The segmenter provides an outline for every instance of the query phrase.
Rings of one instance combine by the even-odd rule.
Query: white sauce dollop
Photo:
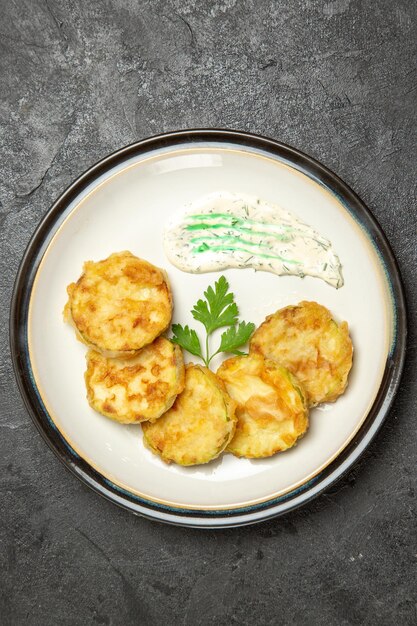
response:
[[[170,220],[164,231],[164,248],[170,262],[184,272],[201,273],[231,268],[253,268],[257,270],[272,272],[278,275],[312,276],[322,279],[337,289],[343,285],[340,262],[329,241],[293,215],[278,206],[249,195],[224,192],[217,192],[208,195],[187,206]]]

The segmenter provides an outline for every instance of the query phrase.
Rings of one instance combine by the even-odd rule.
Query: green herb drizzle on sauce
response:
[[[319,277],[337,288],[343,285],[340,262],[331,248],[331,242],[323,237],[290,213],[256,198],[250,196],[219,192],[201,199],[193,204],[194,211],[185,212],[178,221],[165,230],[165,247],[169,258],[174,264],[186,271],[201,272],[230,267],[251,267],[280,274],[295,275],[301,277],[307,275]]]

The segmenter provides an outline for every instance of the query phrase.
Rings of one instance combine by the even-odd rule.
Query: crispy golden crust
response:
[[[145,445],[164,460],[186,466],[206,463],[218,457],[232,438],[236,427],[235,403],[228,395],[222,382],[208,369],[198,365],[191,364],[186,366],[185,389],[177,398],[172,408],[154,423],[146,423],[142,425]]]
[[[64,311],[64,319],[74,326],[80,339],[91,348],[109,357],[118,357],[127,358],[136,354],[141,348],[150,343],[168,327],[172,314],[172,298],[166,275],[163,271],[147,262],[134,256],[129,252],[114,253],[101,262],[85,262],[83,273],[77,282],[69,285],[67,289],[69,299]]]
[[[346,321],[338,324],[334,321],[328,309],[318,303],[304,301],[295,306],[288,306],[267,317],[265,321],[255,332],[250,342],[250,351],[259,353],[268,358],[276,360],[291,371],[301,382],[306,389],[309,405],[314,406],[321,402],[333,402],[345,391],[349,372],[352,365],[353,348]]]
[[[85,376],[88,400],[91,407],[100,413],[116,421],[125,424],[157,419],[172,406],[178,394],[183,390],[185,382],[185,371],[181,349],[163,337],[158,337],[153,343],[145,347],[133,358],[126,360],[108,358],[95,351],[89,350],[86,357],[87,369]]]
[[[231,358],[221,364],[217,374],[224,382],[228,393],[237,403],[236,413],[238,420],[235,435],[226,449],[237,457],[258,458],[267,457],[292,447],[308,428],[308,409],[303,391],[299,383],[288,370],[274,361],[264,359],[260,354],[249,354],[251,355]]]

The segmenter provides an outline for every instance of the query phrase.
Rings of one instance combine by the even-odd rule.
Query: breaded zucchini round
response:
[[[291,371],[302,383],[307,393],[309,405],[314,406],[322,402],[333,402],[345,391],[348,375],[352,365],[353,348],[346,322],[336,323],[328,309],[318,303],[304,301],[295,306],[288,306],[267,317],[265,321],[255,332],[250,342],[250,351],[260,353],[266,357],[276,360]]]
[[[177,398],[172,408],[154,423],[144,423],[142,427],[144,435],[144,442],[147,447],[167,462],[174,462],[180,465],[186,466],[206,463],[218,457],[225,448],[233,436],[236,426],[235,403],[228,395],[222,382],[207,367],[191,364],[186,366],[185,383],[185,389]]]
[[[157,419],[172,406],[177,396],[184,388],[185,371],[181,349],[163,337],[158,337],[153,343],[140,350],[137,356],[127,360],[112,359],[90,349],[86,355],[87,369],[85,376],[88,400],[91,407],[100,413],[116,421],[125,424]]]
[[[64,318],[73,324],[80,339],[91,348],[109,357],[127,357],[132,356],[143,347],[150,343],[168,327],[172,314],[172,298],[166,275],[162,270],[126,251],[110,255],[107,259],[97,262],[88,261],[84,264],[83,273],[77,282],[70,284],[67,288],[69,299],[64,311]]]
[[[216,374],[224,381],[228,393],[237,403],[236,413],[238,420],[235,435],[226,449],[237,457],[258,458],[267,457],[292,447],[308,428],[308,411],[305,396],[301,386],[288,370],[274,361],[266,359],[258,354],[250,354],[246,356],[233,357],[222,363]]]

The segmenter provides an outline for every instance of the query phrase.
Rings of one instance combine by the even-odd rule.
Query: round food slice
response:
[[[154,423],[144,423],[142,427],[144,435],[144,442],[148,448],[158,455],[166,462],[173,462],[185,466],[207,463],[220,455],[233,436],[236,426],[235,403],[228,395],[222,382],[207,367],[191,364],[186,366],[185,383],[184,391],[178,396],[172,408]]]
[[[345,321],[339,324],[333,319],[329,310],[316,302],[304,301],[295,306],[288,306],[267,317],[265,321],[255,332],[250,342],[250,351],[259,353],[268,358],[276,360],[291,371],[304,386],[310,407],[323,402],[333,402],[344,392],[347,385],[348,375],[352,365],[353,346],[349,334],[348,325]]]
[[[107,259],[97,262],[88,261],[84,264],[83,273],[77,282],[70,284],[67,288],[69,299],[64,311],[64,318],[73,324],[79,337],[85,344],[109,357],[127,357],[132,356],[143,347],[150,343],[168,327],[172,314],[172,298],[166,275],[162,270],[126,251],[110,255]]]
[[[138,423],[147,420],[155,420],[171,407],[177,396],[184,388],[185,371],[181,349],[165,338],[159,336],[153,343],[145,347],[134,358],[121,360],[108,358],[93,350],[89,350],[86,357],[87,369],[85,376],[88,400],[91,407],[100,413],[123,424]]]
[[[292,447],[308,428],[308,411],[305,396],[301,386],[288,370],[274,361],[265,359],[256,353],[245,356],[233,357],[222,363],[216,374],[224,381],[228,394],[237,402],[236,414],[238,419],[235,435],[226,449],[237,457],[258,458],[267,457]]]

